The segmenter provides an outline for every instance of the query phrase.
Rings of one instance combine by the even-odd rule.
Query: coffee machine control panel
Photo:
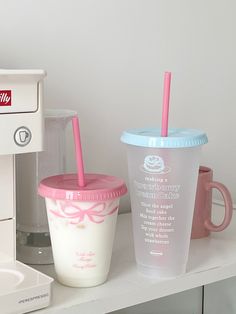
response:
[[[0,151],[0,155],[15,154],[39,151],[43,150],[43,131],[42,96],[42,81],[46,74],[44,70],[4,70],[0,69]]]

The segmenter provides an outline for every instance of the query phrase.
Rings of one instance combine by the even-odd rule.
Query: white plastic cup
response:
[[[89,174],[85,175],[86,187],[80,189],[77,185],[77,175],[73,175],[60,175],[47,178],[41,181],[39,188],[39,194],[45,197],[46,203],[55,269],[58,281],[65,285],[76,287],[89,287],[98,285],[103,283],[107,278],[110,266],[119,202],[120,196],[124,195],[127,191],[124,181],[117,178],[103,175]]]
[[[205,134],[197,130],[183,129],[170,129],[168,137],[160,137],[160,129],[140,129],[136,130],[129,130],[123,133],[121,140],[127,144],[129,178],[135,252],[138,270],[145,275],[153,277],[172,277],[177,276],[185,272],[188,257],[196,188],[198,174],[201,146],[207,142],[207,138]]]

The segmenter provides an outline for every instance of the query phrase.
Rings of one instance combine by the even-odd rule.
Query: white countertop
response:
[[[53,299],[50,307],[37,311],[40,314],[73,314],[78,313],[87,314],[85,313],[94,314],[106,313],[176,293],[221,280],[236,276],[236,212],[234,211],[233,219],[230,226],[224,231],[219,233],[212,233],[210,237],[199,240],[192,240],[191,243],[187,273],[179,277],[166,280],[150,280],[137,272],[134,255],[131,220],[131,214],[122,214],[118,216],[117,229],[109,277],[107,282],[103,285],[91,288],[72,288],[66,287],[60,284],[55,280],[53,284]],[[48,266],[36,266],[37,269],[51,276],[55,277],[53,265]],[[217,220],[222,214],[222,207],[214,205]]]

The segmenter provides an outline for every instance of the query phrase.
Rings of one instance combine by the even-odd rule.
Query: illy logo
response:
[[[11,106],[11,90],[0,90],[0,106]]]

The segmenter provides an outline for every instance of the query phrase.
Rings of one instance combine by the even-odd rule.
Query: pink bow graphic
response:
[[[104,203],[97,203],[95,204],[91,207],[85,210],[82,209],[78,206],[73,204],[69,201],[65,201],[67,202],[61,203],[61,202],[57,204],[57,210],[54,210],[50,209],[49,211],[54,215],[57,217],[70,219],[70,223],[73,224],[77,224],[81,222],[87,217],[91,221],[98,224],[103,222],[105,216],[113,214],[118,208],[118,206],[116,206],[110,210],[108,208],[112,207],[112,203],[108,204]]]

